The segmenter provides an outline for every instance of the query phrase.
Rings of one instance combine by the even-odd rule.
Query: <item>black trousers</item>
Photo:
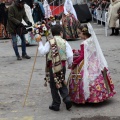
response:
[[[66,85],[62,84],[62,87],[59,89],[56,88],[56,83],[54,81],[53,72],[51,67],[50,70],[50,83],[51,93],[53,101],[52,100],[52,105],[56,107],[59,107],[61,103],[61,100],[60,95],[63,99],[63,102],[66,103],[70,101],[70,98],[68,94],[68,90]],[[66,71],[66,67],[63,67],[63,72],[65,76]]]

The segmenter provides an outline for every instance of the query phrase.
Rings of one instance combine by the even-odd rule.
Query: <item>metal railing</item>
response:
[[[91,13],[92,15],[92,21],[95,21],[93,19],[97,19],[96,20],[98,24],[100,21],[101,26],[104,21],[105,25],[105,35],[107,36],[108,25],[107,21],[108,17],[108,12],[107,11],[103,11],[96,9],[94,10],[94,14]],[[91,12],[91,9],[90,10]]]

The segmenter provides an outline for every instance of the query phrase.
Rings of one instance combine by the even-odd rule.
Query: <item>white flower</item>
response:
[[[43,28],[43,31],[47,31],[47,29],[45,25]]]
[[[38,34],[39,33],[39,29],[36,29],[35,33]]]

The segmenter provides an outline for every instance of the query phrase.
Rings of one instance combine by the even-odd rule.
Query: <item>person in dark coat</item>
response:
[[[32,13],[33,19],[35,23],[43,20],[44,19],[44,15],[42,11],[38,2],[35,2],[34,4],[35,6],[33,10],[33,15]]]
[[[26,50],[26,41],[23,33],[20,35],[18,36],[21,38],[22,44],[22,57],[21,59],[20,55],[18,51],[17,42],[16,34],[18,34],[16,30],[19,28],[21,28],[25,26],[20,22],[22,22],[22,18],[29,26],[32,26],[32,24],[29,20],[26,14],[24,7],[24,0],[15,0],[15,3],[9,7],[8,12],[8,17],[7,28],[10,34],[11,34],[13,47],[14,50],[17,58],[17,60],[22,60],[22,58],[30,59],[31,57],[27,55]]]

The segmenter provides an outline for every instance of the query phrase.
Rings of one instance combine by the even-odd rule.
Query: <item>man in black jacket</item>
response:
[[[22,60],[22,58],[31,59],[29,58],[32,58],[28,56],[26,52],[26,41],[23,33],[19,34],[19,32],[17,32],[18,28],[21,28],[25,26],[21,23],[23,18],[25,22],[30,26],[32,26],[32,23],[29,21],[27,16],[26,15],[24,7],[24,0],[15,0],[15,3],[9,7],[8,12],[8,19],[7,28],[9,32],[10,33],[12,38],[13,48],[15,52],[17,59],[18,60]],[[18,34],[21,39],[22,45],[22,57],[21,59],[20,55],[18,51],[17,41],[16,34]]]

